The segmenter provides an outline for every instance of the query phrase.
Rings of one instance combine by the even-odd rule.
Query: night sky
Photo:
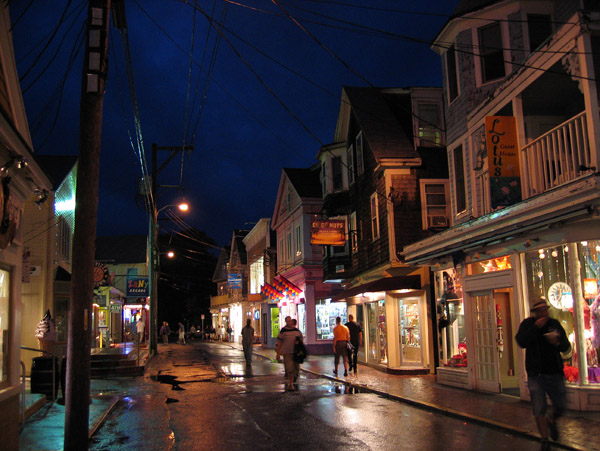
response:
[[[384,87],[441,86],[440,58],[428,46],[455,8],[456,1],[342,0],[243,1],[239,3],[201,0],[194,15],[194,1],[164,0],[125,0],[130,59],[138,106],[143,144],[150,165],[151,145],[168,146],[194,145],[194,152],[173,161],[159,178],[159,184],[178,185],[182,180],[185,190],[164,189],[158,200],[159,208],[185,196],[192,207],[184,222],[205,232],[221,245],[228,244],[234,228],[251,228],[260,217],[272,217],[282,167],[311,167],[320,146],[332,141],[340,103],[342,85]],[[12,0],[10,4],[16,57],[35,151],[40,154],[78,154],[80,92],[83,48],[82,31],[88,2]],[[136,186],[143,172],[130,138],[135,142],[134,117],[121,34],[111,24],[108,78],[105,95],[98,220],[98,235],[147,233],[148,219],[144,209],[136,203]]]

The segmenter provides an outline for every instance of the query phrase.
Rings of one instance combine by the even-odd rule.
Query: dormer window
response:
[[[499,22],[478,29],[479,39],[479,44],[482,82],[484,83],[501,78],[505,76],[505,68],[501,26]]]
[[[434,147],[441,144],[441,140],[440,117],[438,105],[429,103],[422,103],[418,105],[418,131],[419,145],[423,147]]]
[[[342,162],[342,157],[333,157],[331,160],[332,181],[333,187],[333,192],[339,191],[343,189],[343,185]]]

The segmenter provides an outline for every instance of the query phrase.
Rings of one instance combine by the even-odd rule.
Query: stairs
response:
[[[91,355],[91,379],[102,379],[108,377],[129,377],[142,376],[144,373],[144,366],[137,366],[136,355],[133,353],[128,355],[123,353],[97,353]]]

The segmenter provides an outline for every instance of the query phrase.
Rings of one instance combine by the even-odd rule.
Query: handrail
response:
[[[50,404],[53,404],[56,397],[56,362],[58,357],[55,353],[48,351],[43,350],[24,346],[19,347],[23,350],[38,352],[51,355],[53,359],[52,364],[52,393],[53,397]]]

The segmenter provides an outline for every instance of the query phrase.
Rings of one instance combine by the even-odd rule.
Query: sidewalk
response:
[[[354,387],[359,392],[372,392],[417,407],[437,412],[467,421],[485,425],[535,439],[539,439],[530,404],[515,397],[501,394],[490,394],[446,386],[437,383],[434,375],[401,376],[389,374],[359,363],[358,374],[346,377],[333,375],[333,355],[329,356],[310,355],[301,367],[301,371]],[[560,438],[553,446],[565,449],[584,450],[600,450],[600,412],[590,412],[568,411],[559,423]],[[272,360],[277,356],[275,350],[255,345],[254,354]],[[241,349],[241,343],[222,343],[227,345]],[[338,367],[338,374],[343,374],[343,366]]]
[[[27,419],[19,438],[19,449],[28,451],[51,450],[62,450],[64,443],[64,432],[65,406],[57,403],[40,402],[44,395],[32,394],[27,389],[26,398]],[[94,394],[103,390],[96,390],[95,385],[104,387],[104,381],[91,379],[91,401],[89,409],[89,438],[93,436],[119,402],[120,398],[119,394]],[[138,360],[137,347],[129,342],[112,348],[92,349],[92,354],[126,354],[129,359]],[[148,347],[140,349],[139,366],[145,366],[148,362]],[[59,390],[58,398],[63,396]]]

